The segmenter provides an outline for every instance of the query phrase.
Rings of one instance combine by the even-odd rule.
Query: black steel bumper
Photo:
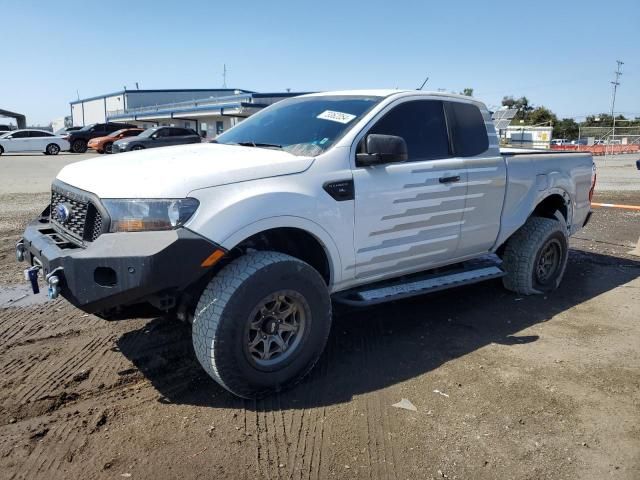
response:
[[[88,313],[101,312],[120,307],[145,302],[160,295],[172,296],[183,291],[206,274],[208,270],[200,264],[220,246],[184,228],[168,231],[103,234],[85,248],[66,242],[52,227],[45,216],[29,224],[25,230],[22,246],[26,262],[42,266],[44,276],[60,267],[56,275],[61,278],[61,295],[74,305]]]

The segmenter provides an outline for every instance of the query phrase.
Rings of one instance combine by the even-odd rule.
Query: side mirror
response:
[[[357,166],[367,166],[391,163],[405,162],[408,158],[408,152],[406,142],[402,137],[390,135],[375,134],[371,134],[366,137],[365,143],[366,147],[366,153],[358,153],[356,156],[356,162]]]

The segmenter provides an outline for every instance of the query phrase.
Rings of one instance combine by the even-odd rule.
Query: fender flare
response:
[[[219,244],[224,248],[230,250],[248,238],[263,231],[278,228],[297,228],[305,231],[315,237],[325,250],[330,268],[330,275],[329,288],[339,283],[342,279],[342,262],[339,250],[335,242],[329,233],[320,225],[306,218],[296,216],[285,215],[264,218],[251,223],[235,231],[222,240]]]
[[[572,224],[573,214],[573,208],[574,208],[570,193],[565,190],[564,188],[555,186],[557,187],[552,187],[543,191],[541,196],[537,198],[535,204],[531,213],[533,213],[540,203],[544,202],[545,200],[553,195],[558,195],[562,197],[567,211],[567,217],[568,218],[564,219],[566,226],[570,226]]]

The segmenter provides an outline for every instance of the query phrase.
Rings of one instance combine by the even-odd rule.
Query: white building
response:
[[[265,107],[280,100],[302,94],[289,92],[271,93],[259,93],[241,89],[176,89],[172,90],[125,90],[71,102],[71,113],[73,126],[80,126],[108,121],[134,123],[145,128],[158,125],[192,128],[202,134],[212,138],[226,130],[238,122]]]
[[[528,126],[524,125],[520,126],[511,125],[506,128],[506,143],[512,146],[532,148],[550,148],[550,144],[552,135],[553,127],[537,126]]]

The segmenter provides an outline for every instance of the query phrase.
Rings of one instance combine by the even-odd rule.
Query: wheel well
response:
[[[552,194],[541,201],[536,207],[529,218],[534,216],[554,219],[558,219],[555,212],[560,212],[565,221],[565,224],[568,223],[568,210],[567,205],[563,197],[559,194]],[[502,258],[506,246],[509,239],[506,239],[496,250],[497,255]]]
[[[241,254],[245,253],[247,249],[276,251],[290,255],[306,262],[319,272],[327,284],[330,282],[331,272],[328,256],[322,244],[316,237],[304,230],[296,228],[283,227],[281,228],[270,229],[256,234],[244,240],[231,251],[236,252]]]
[[[544,200],[537,205],[532,215],[547,218],[556,218],[554,214],[558,211],[562,214],[566,222],[568,222],[568,212],[567,205],[563,197],[559,194],[552,194],[544,199]]]

